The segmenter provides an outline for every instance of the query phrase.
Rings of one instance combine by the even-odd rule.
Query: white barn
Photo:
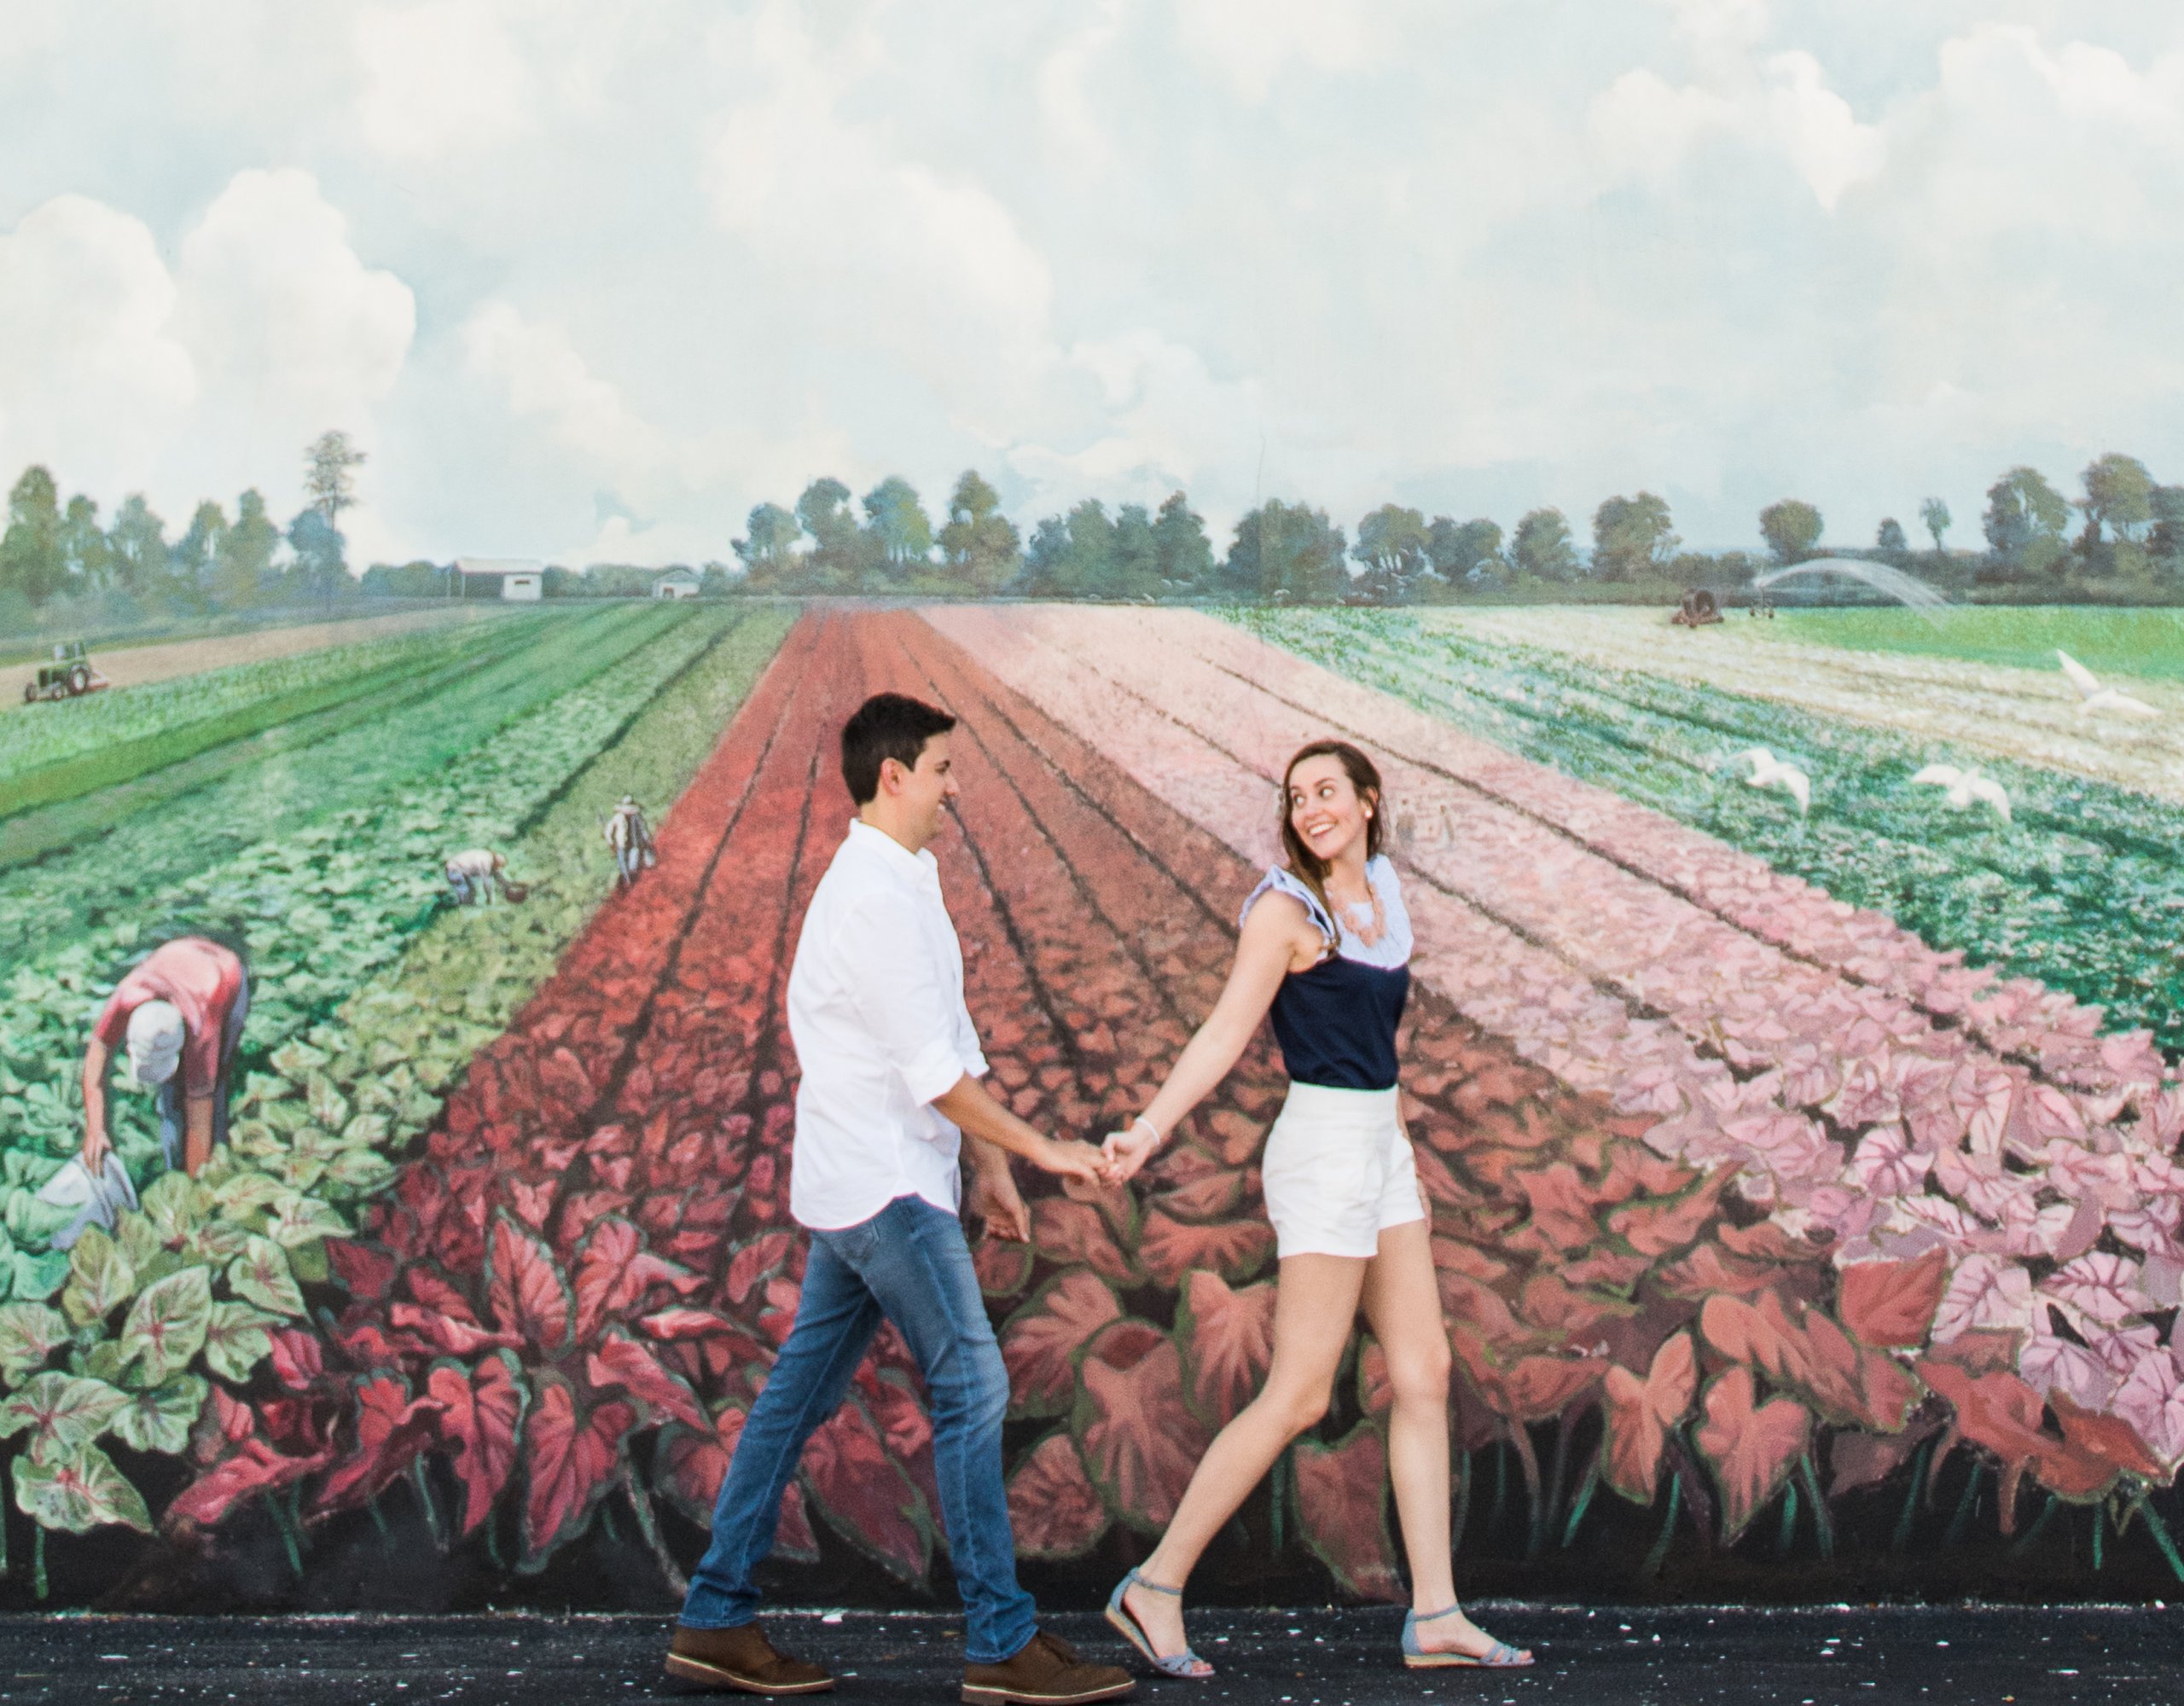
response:
[[[686,567],[666,571],[656,577],[653,583],[652,595],[655,599],[690,599],[699,596],[701,582],[698,574]]]
[[[458,557],[456,566],[462,576],[497,576],[500,583],[499,598],[508,601],[537,601],[543,598],[543,563],[536,560],[518,560]]]

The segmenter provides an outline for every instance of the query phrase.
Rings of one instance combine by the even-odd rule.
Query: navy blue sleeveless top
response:
[[[1386,1090],[1397,1083],[1397,1032],[1408,998],[1412,932],[1392,864],[1382,856],[1369,862],[1366,875],[1380,898],[1387,928],[1380,941],[1368,945],[1358,938],[1348,920],[1335,920],[1306,885],[1283,868],[1271,869],[1244,904],[1243,914],[1269,889],[1301,901],[1334,949],[1311,968],[1287,974],[1275,994],[1269,1015],[1289,1077],[1295,1082],[1344,1089]]]

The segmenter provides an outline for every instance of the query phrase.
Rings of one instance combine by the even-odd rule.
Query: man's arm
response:
[[[209,1095],[187,1094],[184,1099],[184,1171],[193,1176],[199,1173],[212,1158],[213,1128],[213,1098]]]
[[[973,1161],[983,1176],[994,1163],[985,1159],[984,1148],[1020,1155],[1042,1169],[1104,1187],[1107,1164],[1101,1151],[1083,1141],[1061,1142],[1043,1135],[993,1096],[979,1079],[967,1073],[930,1104],[972,1140]],[[1006,1167],[1005,1153],[995,1158],[999,1165]]]
[[[96,1176],[108,1146],[106,1127],[105,1079],[111,1053],[107,1044],[95,1035],[87,1047],[82,1082],[85,1121],[85,1138],[81,1158],[85,1169]]]

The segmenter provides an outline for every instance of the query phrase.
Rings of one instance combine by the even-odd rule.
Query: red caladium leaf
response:
[[[1385,1445],[1376,1425],[1361,1421],[1344,1440],[1331,1447],[1302,1439],[1295,1445],[1293,1460],[1301,1523],[1308,1545],[1347,1593],[1365,1599],[1396,1603],[1405,1596],[1386,1517],[1388,1488]]]
[[[576,1330],[578,1338],[589,1340],[606,1320],[624,1315],[656,1285],[667,1285],[678,1296],[688,1296],[703,1283],[699,1275],[647,1250],[642,1233],[629,1221],[612,1216],[593,1227],[576,1259],[573,1287],[576,1306]]]
[[[482,1325],[468,1293],[433,1264],[421,1262],[405,1266],[401,1275],[404,1286],[416,1303],[458,1321],[475,1326]]]
[[[1043,1560],[1065,1560],[1082,1557],[1095,1545],[1108,1528],[1109,1515],[1087,1475],[1074,1442],[1065,1430],[1050,1434],[1029,1452],[1009,1480],[1008,1498],[1018,1555]]]
[[[1508,1422],[1526,1423],[1556,1417],[1600,1381],[1606,1366],[1599,1359],[1534,1355],[1516,1357],[1505,1365],[1499,1361],[1483,1338],[1460,1320],[1451,1326],[1451,1343],[1457,1359],[1490,1410]]]
[[[565,1348],[570,1340],[576,1306],[570,1285],[543,1240],[527,1227],[504,1214],[494,1216],[487,1244],[487,1295],[491,1318],[503,1330],[517,1333],[549,1355]]]
[[[236,1449],[183,1490],[169,1505],[162,1520],[170,1529],[184,1523],[208,1527],[218,1523],[238,1500],[285,1487],[321,1469],[333,1457],[331,1448],[305,1455],[284,1455],[266,1440],[254,1436],[243,1439]]]
[[[1076,1355],[1095,1332],[1122,1314],[1109,1286],[1092,1272],[1082,1268],[1067,1270],[1046,1285],[1002,1328],[1000,1345],[1011,1377],[1013,1414],[1040,1416],[1056,1415],[1070,1407],[1076,1388]]]
[[[985,1236],[973,1247],[973,1262],[985,1296],[1005,1299],[1019,1296],[1029,1283],[1037,1256],[1030,1245]]]
[[[442,1402],[431,1396],[412,1399],[408,1382],[393,1373],[380,1373],[363,1378],[356,1386],[355,1445],[348,1456],[331,1471],[314,1500],[316,1511],[326,1512],[369,1501],[407,1469],[434,1435]]]
[[[1513,1175],[1510,1183],[1523,1192],[1529,1204],[1529,1223],[1548,1250],[1565,1251],[1584,1248],[1598,1237],[1600,1229],[1594,1217],[1601,1197],[1568,1162],[1557,1162],[1543,1169]]]
[[[1995,1368],[1975,1376],[1953,1362],[1926,1357],[1917,1363],[1918,1374],[1955,1410],[1956,1431],[1962,1438],[1995,1455],[2002,1468],[2002,1509],[2013,1513],[2017,1487],[2026,1465],[2059,1442],[2042,1430],[2042,1397],[2014,1373]]]
[[[378,1300],[386,1297],[400,1268],[394,1257],[384,1250],[346,1238],[329,1238],[324,1240],[324,1250],[333,1274],[356,1298]]]
[[[1784,1396],[1757,1407],[1753,1378],[1749,1368],[1739,1365],[1717,1378],[1707,1387],[1702,1404],[1704,1419],[1693,1438],[1698,1449],[1713,1470],[1722,1496],[1722,1544],[1732,1546],[1755,1516],[1780,1493],[1809,1439],[1812,1416],[1802,1404]]]
[[[1061,1197],[1040,1198],[1031,1204],[1033,1231],[1031,1244],[1037,1254],[1059,1265],[1083,1265],[1118,1285],[1135,1284],[1138,1278],[1129,1257],[1117,1245],[1106,1221],[1093,1204]]]
[[[739,1306],[745,1303],[755,1285],[780,1268],[794,1245],[794,1234],[787,1230],[779,1230],[759,1235],[736,1250],[729,1263],[725,1289],[729,1302]]]
[[[270,1359],[277,1380],[292,1391],[305,1391],[325,1375],[322,1341],[316,1336],[299,1329],[284,1327],[270,1330],[268,1336],[270,1343]]]
[[[1690,1333],[1680,1331],[1662,1343],[1643,1378],[1622,1367],[1610,1367],[1604,1382],[1606,1436],[1600,1462],[1602,1478],[1623,1496],[1641,1505],[1652,1505],[1657,1488],[1668,1428],[1682,1419],[1690,1406],[1697,1384],[1697,1357]]]
[[[1183,1401],[1179,1352],[1170,1338],[1146,1323],[1127,1319],[1110,1324],[1087,1349],[1080,1367],[1081,1389],[1071,1424],[1087,1468],[1109,1508],[1121,1520],[1142,1532],[1156,1533],[1169,1522],[1211,1436]]]
[[[1920,1444],[1931,1436],[1940,1424],[1931,1422],[1924,1426],[1909,1428],[1898,1434],[1877,1434],[1862,1430],[1841,1430],[1834,1434],[1829,1448],[1830,1479],[1827,1495],[1831,1500],[1850,1492],[1879,1484],[1909,1459]]]
[[[1184,1349],[1188,1397],[1199,1418],[1215,1428],[1223,1425],[1255,1396],[1270,1363],[1275,1291],[1272,1281],[1234,1290],[1217,1274],[1198,1271],[1188,1275],[1177,1318],[1176,1338]]]
[[[636,1325],[649,1336],[665,1342],[698,1339],[715,1335],[747,1336],[739,1324],[713,1311],[688,1306],[674,1306],[640,1318]]]
[[[1696,1242],[1716,1214],[1720,1195],[1738,1170],[1734,1165],[1724,1165],[1681,1198],[1635,1202],[1612,1211],[1608,1217],[1608,1229],[1641,1255],[1657,1257],[1672,1254]]]
[[[2074,1402],[2067,1395],[2058,1391],[2048,1394],[2048,1402],[2054,1411],[2067,1444],[2084,1454],[2113,1465],[2116,1469],[2158,1484],[2165,1482],[2168,1477],[2160,1460],[2140,1439],[2129,1423],[2118,1417],[2090,1410]]]
[[[524,1556],[520,1568],[527,1572],[538,1570],[558,1546],[582,1532],[595,1504],[611,1485],[624,1436],[637,1419],[631,1407],[617,1400],[601,1403],[587,1416],[580,1415],[572,1388],[558,1377],[543,1372],[536,1377],[536,1398],[523,1430],[526,1483],[522,1517]]]
[[[852,1396],[812,1436],[804,1456],[803,1481],[829,1525],[903,1581],[921,1581],[926,1574],[932,1536],[921,1495],[889,1455],[885,1438],[860,1401]]]
[[[697,1431],[671,1421],[659,1433],[654,1455],[656,1488],[700,1527],[710,1529],[719,1490],[746,1414],[742,1409],[729,1406],[722,1410],[714,1426]],[[801,1486],[793,1481],[786,1488],[771,1556],[807,1563],[818,1561],[819,1552]]]
[[[518,1431],[529,1397],[516,1357],[504,1349],[483,1359],[473,1371],[455,1361],[437,1362],[427,1375],[427,1393],[443,1406],[439,1426],[442,1438],[455,1448],[454,1468],[465,1489],[460,1532],[465,1535],[473,1533],[490,1514],[493,1503],[510,1479],[515,1460]]]
[[[1794,1389],[1832,1421],[1889,1432],[1900,1430],[1918,1396],[1918,1386],[1892,1358],[1856,1344],[1823,1311],[1810,1310],[1792,1320],[1779,1293],[1771,1291],[1759,1295],[1756,1304],[1725,1296],[1710,1297],[1701,1309],[1700,1327],[1709,1343],[1729,1359],[1757,1367],[1776,1384]]]
[[[612,1327],[586,1359],[584,1375],[592,1386],[601,1390],[620,1388],[642,1401],[652,1415],[659,1419],[674,1418],[696,1428],[706,1425],[704,1409],[686,1382],[664,1367],[653,1355],[620,1327]]]
[[[1146,1214],[1137,1250],[1138,1259],[1147,1273],[1165,1287],[1180,1286],[1186,1274],[1209,1269],[1240,1284],[1261,1270],[1275,1253],[1275,1239],[1272,1227],[1256,1216],[1209,1225],[1177,1221],[1155,1207]]]
[[[479,1326],[416,1304],[396,1301],[389,1310],[392,1326],[410,1332],[429,1348],[429,1354],[469,1357],[490,1349],[518,1347],[523,1341],[514,1333],[491,1333]]]
[[[1948,1280],[1949,1258],[1946,1248],[1937,1246],[1912,1261],[1857,1262],[1840,1270],[1838,1309],[1844,1326],[1867,1346],[1914,1348],[1923,1344],[1940,1304]]]

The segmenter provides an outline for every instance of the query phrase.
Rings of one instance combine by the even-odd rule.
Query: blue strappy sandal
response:
[[[1455,1614],[1461,1607],[1454,1604],[1443,1610],[1422,1616],[1414,1611],[1407,1614],[1402,1636],[1402,1648],[1407,1668],[1525,1668],[1535,1662],[1530,1654],[1496,1639],[1484,1654],[1472,1655],[1446,1651],[1428,1652],[1420,1648],[1416,1633],[1418,1625]]]
[[[1150,1582],[1132,1568],[1114,1590],[1105,1610],[1106,1621],[1164,1675],[1185,1680],[1209,1680],[1215,1673],[1212,1667],[1188,1647],[1179,1654],[1163,1656],[1155,1651],[1147,1635],[1124,1604],[1124,1594],[1133,1584],[1155,1593],[1180,1598],[1182,1589]]]

